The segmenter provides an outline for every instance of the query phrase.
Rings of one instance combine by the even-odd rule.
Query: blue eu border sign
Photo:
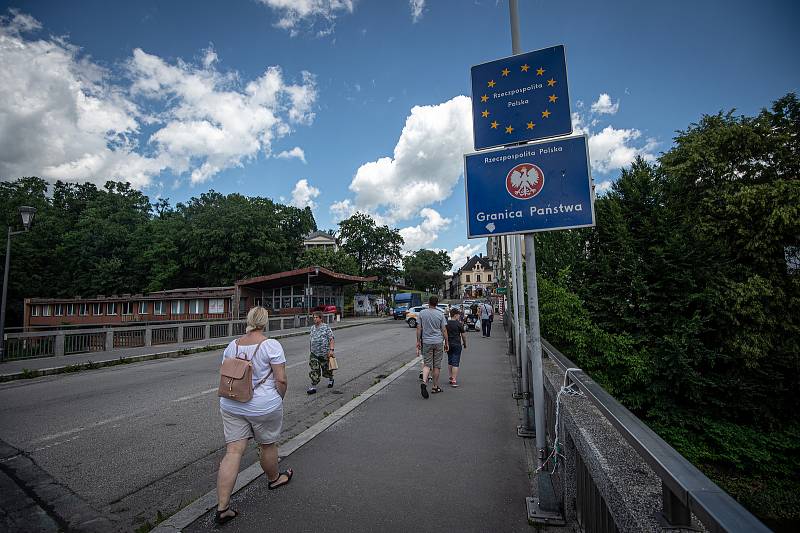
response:
[[[512,148],[487,151],[465,155],[465,178],[468,238],[473,238],[595,226],[594,197],[588,157],[587,137],[582,135],[528,144]]]
[[[572,129],[564,45],[560,45],[477,65],[471,67],[473,128],[475,150],[572,134]]]

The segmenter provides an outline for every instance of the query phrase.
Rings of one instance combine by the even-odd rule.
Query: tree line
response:
[[[22,324],[22,300],[27,297],[72,297],[149,292],[171,288],[232,285],[236,280],[314,265],[349,274],[378,277],[377,286],[389,284],[400,272],[402,238],[397,230],[376,224],[371,217],[360,213],[340,222],[337,234],[340,245],[339,251],[303,250],[303,238],[317,227],[312,211],[278,203],[271,199],[210,191],[173,206],[167,199],[150,200],[145,194],[124,183],[108,181],[102,189],[90,183],[49,182],[36,177],[27,177],[0,183],[0,209],[8,226],[19,230],[18,206],[27,205],[37,208],[33,226],[28,233],[13,237],[9,280],[7,326],[17,326]]]
[[[800,103],[792,92],[754,116],[737,116],[734,111],[705,116],[676,135],[673,146],[653,163],[639,159],[622,172],[608,194],[596,200],[596,228],[536,235],[542,333],[677,449],[754,512],[774,524],[798,524],[800,517],[800,424],[797,417],[800,382],[800,138]]]

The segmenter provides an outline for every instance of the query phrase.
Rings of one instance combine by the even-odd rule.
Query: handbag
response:
[[[328,366],[329,370],[337,370],[338,368],[338,364],[335,356],[329,356],[328,359]]]

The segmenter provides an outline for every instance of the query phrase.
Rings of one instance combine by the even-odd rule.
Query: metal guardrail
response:
[[[770,530],[745,508],[718,486],[593,380],[585,372],[572,370],[568,376],[592,403],[653,470],[662,482],[663,519],[673,527],[690,525],[692,512],[710,532],[769,532]],[[575,368],[574,364],[549,343],[542,338],[543,351],[564,371],[568,368]],[[590,507],[578,501],[578,506],[588,510]]]
[[[180,343],[242,335],[246,328],[246,320],[231,320],[223,322],[215,321],[141,324],[98,328],[34,331],[19,333],[6,333],[6,343],[5,360],[14,360],[106,351],[129,348]],[[312,322],[306,315],[296,315],[269,318],[268,331],[308,327]],[[323,315],[324,322],[329,323],[334,322],[335,314],[330,313]]]

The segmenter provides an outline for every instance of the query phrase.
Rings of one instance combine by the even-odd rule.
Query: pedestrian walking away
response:
[[[439,297],[431,296],[429,300],[429,306],[419,313],[416,331],[417,339],[417,349],[422,352],[423,360],[422,382],[420,385],[422,397],[426,399],[430,396],[427,387],[428,376],[432,373],[433,377],[433,386],[430,393],[438,393],[443,392],[439,385],[440,370],[444,351],[447,351],[449,347],[446,330],[446,317],[437,307]]]
[[[482,337],[490,337],[491,331],[491,327],[493,320],[494,312],[491,304],[489,300],[488,300],[480,304],[480,313],[482,332]]]
[[[238,474],[242,456],[250,439],[255,439],[260,448],[260,464],[267,477],[269,490],[275,489],[289,483],[293,475],[292,468],[279,473],[277,442],[281,433],[283,418],[283,401],[287,388],[284,350],[276,339],[268,339],[264,334],[268,320],[268,313],[263,307],[254,307],[247,315],[246,334],[228,345],[223,353],[222,362],[232,358],[248,361],[252,368],[252,396],[246,403],[230,397],[220,397],[220,408],[226,445],[226,452],[219,466],[217,482],[218,503],[215,518],[217,524],[223,524],[235,518],[239,514],[230,507],[230,499]]]
[[[311,381],[311,385],[306,394],[314,394],[317,392],[316,387],[323,376],[328,378],[328,388],[334,387],[334,372],[329,366],[329,359],[334,356],[334,334],[331,328],[323,322],[323,313],[319,311],[315,311],[312,316],[314,324],[310,329],[310,351],[309,364],[310,368],[309,377]]]
[[[460,318],[460,311],[457,307],[450,310],[451,319],[446,324],[447,337],[449,346],[447,352],[448,356],[449,378],[449,383],[451,387],[455,388],[459,386],[457,379],[458,375],[462,350],[467,348],[464,325]]]

